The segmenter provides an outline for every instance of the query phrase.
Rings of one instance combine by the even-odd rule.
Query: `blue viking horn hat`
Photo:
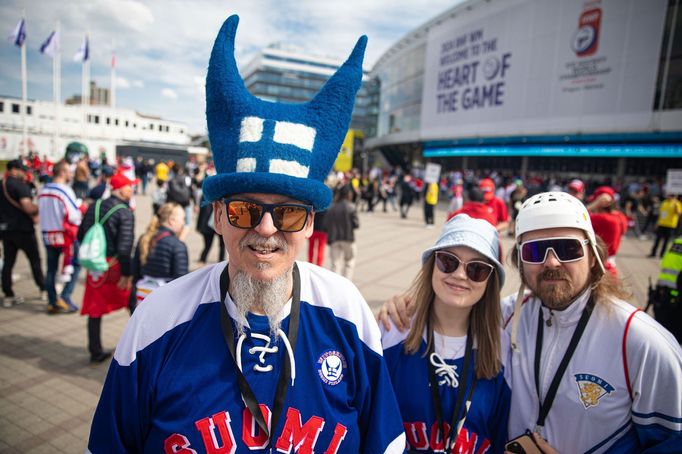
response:
[[[350,122],[356,93],[362,82],[362,65],[367,37],[362,35],[348,59],[327,82],[313,100],[307,103],[297,104],[274,103],[260,100],[249,93],[238,71],[234,55],[235,36],[239,18],[234,14],[224,22],[212,49],[206,81],[206,112],[210,143],[217,174],[206,178],[203,184],[203,192],[206,200],[211,202],[227,195],[242,193],[272,193],[284,195],[313,205],[317,212],[330,206],[332,192],[324,183],[341,147]]]

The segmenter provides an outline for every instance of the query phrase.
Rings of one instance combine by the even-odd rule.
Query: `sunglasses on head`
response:
[[[313,206],[293,203],[288,203],[268,204],[247,200],[227,198],[222,200],[227,209],[227,215],[228,221],[232,226],[243,229],[253,229],[259,225],[265,212],[270,213],[275,227],[280,231],[285,232],[296,232],[300,231],[305,227],[309,214],[312,210]]]
[[[576,261],[582,259],[585,255],[584,245],[589,243],[588,239],[580,239],[572,237],[557,237],[553,238],[546,238],[526,241],[521,244],[520,249],[520,253],[521,261],[528,264],[541,264],[545,262],[549,251],[552,250],[559,261],[563,263]]]
[[[453,273],[459,268],[460,264],[464,266],[464,270],[467,277],[474,282],[485,282],[493,272],[494,268],[491,264],[481,261],[474,261],[464,262],[452,253],[445,251],[435,251],[435,262],[437,267],[442,273],[449,274]]]

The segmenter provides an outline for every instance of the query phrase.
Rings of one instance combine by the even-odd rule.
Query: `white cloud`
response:
[[[131,86],[135,88],[144,88],[144,82],[141,80],[134,80],[133,82],[132,80]]]
[[[178,98],[177,92],[172,89],[168,88],[163,88],[161,91],[161,96],[174,100]]]
[[[117,76],[116,79],[116,87],[119,88],[126,89],[131,87],[130,83],[127,79],[123,77]]]

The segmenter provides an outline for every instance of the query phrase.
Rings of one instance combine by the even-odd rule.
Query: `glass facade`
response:
[[[257,57],[261,59],[260,63],[254,66],[247,65],[254,68],[244,79],[245,85],[252,94],[267,101],[289,103],[302,103],[310,101],[320,90],[338,66],[321,61],[312,56],[306,60],[299,55],[290,57],[270,54],[266,51]],[[372,93],[378,100],[378,91],[375,81],[368,80],[364,82],[357,94],[350,127],[361,131],[366,135],[375,131],[376,119],[376,102],[372,108]],[[306,67],[310,70],[300,69],[290,69],[292,64],[298,67]]]

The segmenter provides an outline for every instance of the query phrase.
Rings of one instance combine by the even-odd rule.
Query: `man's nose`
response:
[[[274,221],[270,213],[266,211],[263,216],[259,224],[254,229],[258,234],[264,237],[269,237],[273,235],[278,231],[275,225],[274,226]]]
[[[561,267],[562,263],[558,258],[554,250],[550,248],[547,252],[546,259],[544,265],[545,267],[552,268],[556,268]]]

